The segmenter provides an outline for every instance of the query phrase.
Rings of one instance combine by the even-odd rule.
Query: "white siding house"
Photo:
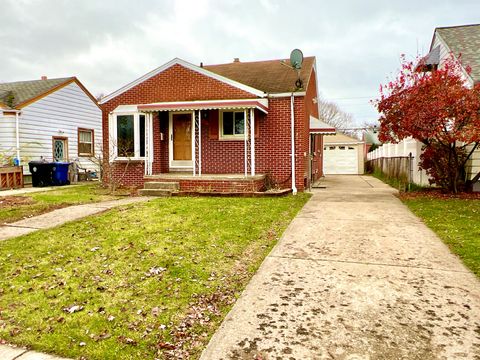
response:
[[[94,159],[102,154],[102,115],[96,101],[76,78],[65,78],[0,84],[0,91],[4,90],[3,102],[0,97],[0,153],[9,154],[20,158],[20,162],[24,167],[24,172],[28,173],[28,162],[32,160],[78,161],[81,167],[97,172],[98,168]],[[12,97],[8,99],[5,95],[5,91],[10,91]]]

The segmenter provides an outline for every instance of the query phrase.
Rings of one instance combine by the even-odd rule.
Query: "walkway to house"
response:
[[[0,241],[30,233],[42,229],[46,229],[61,225],[67,222],[77,220],[84,217],[99,213],[118,206],[139,202],[151,200],[151,197],[129,197],[122,199],[71,206],[59,209],[34,217],[25,219],[12,223],[0,226]]]
[[[267,258],[219,329],[202,355],[203,360],[226,359],[450,359],[478,359],[480,355],[480,283],[432,232],[394,196],[395,191],[374,178],[365,176],[330,176],[325,180],[326,189],[316,189],[312,198],[290,225],[280,242]]]

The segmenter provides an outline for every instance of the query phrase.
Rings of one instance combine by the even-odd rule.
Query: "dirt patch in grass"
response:
[[[35,201],[32,199],[27,197],[17,196],[8,196],[4,197],[0,197],[0,208],[7,208],[22,205],[26,205],[33,204]]]

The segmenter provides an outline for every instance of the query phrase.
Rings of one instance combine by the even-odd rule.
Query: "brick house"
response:
[[[100,102],[103,114],[103,145],[114,169],[111,176],[125,185],[140,187],[146,182],[176,182],[181,190],[240,191],[260,190],[272,186],[302,191],[322,175],[321,154],[323,150],[322,138],[325,128],[311,128],[310,124],[318,124],[317,84],[315,57],[306,57],[298,74],[289,65],[289,60],[275,60],[252,62],[241,62],[237,59],[231,63],[218,65],[198,66],[176,58],[103,98]],[[292,165],[292,151],[295,159]]]

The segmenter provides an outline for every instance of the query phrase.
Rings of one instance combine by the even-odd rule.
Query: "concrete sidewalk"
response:
[[[115,207],[138,202],[142,202],[151,200],[151,197],[129,197],[124,199],[107,201],[102,202],[71,206],[59,209],[37,216],[1,226],[0,227],[0,241],[30,233],[42,229],[52,228],[59,225],[105,211]]]
[[[26,349],[13,347],[6,345],[0,345],[0,359],[3,360],[68,360],[68,359],[46,354],[28,350]]]
[[[208,345],[201,358],[205,360],[226,359],[480,359],[480,282],[448,249],[439,239],[394,196],[395,190],[369,176],[328,176],[325,182],[326,189],[315,190],[314,195],[291,224],[278,244],[267,258]]]
[[[4,190],[0,191],[0,199],[1,201],[1,197],[12,196],[16,196],[33,193],[39,192],[43,192],[57,190],[61,190],[67,188],[64,186],[51,186],[49,187],[27,187],[18,189]],[[67,187],[70,188],[85,185],[85,183],[81,183],[79,184],[72,184]]]

